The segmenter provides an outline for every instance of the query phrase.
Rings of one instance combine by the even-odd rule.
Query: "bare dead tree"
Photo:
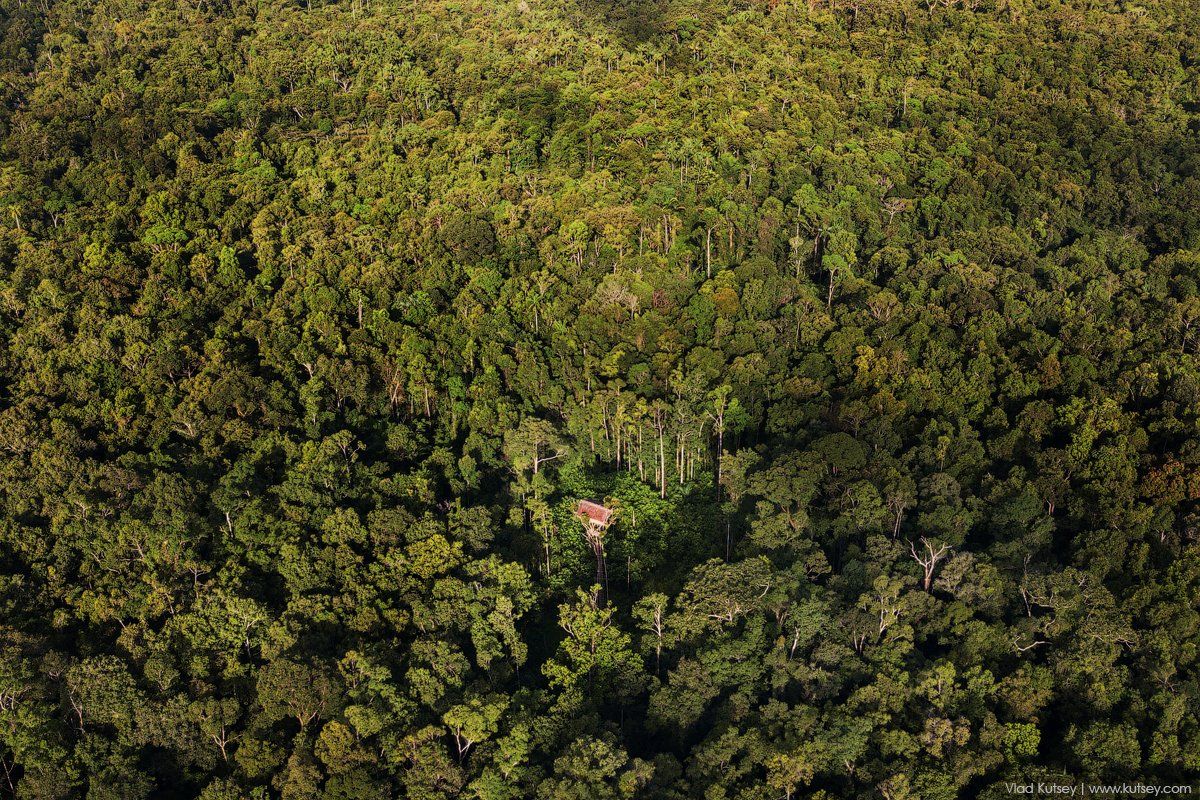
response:
[[[920,537],[919,541],[923,548],[919,552],[916,545],[910,541],[910,552],[913,558],[924,570],[923,587],[926,592],[930,591],[934,572],[938,563],[945,559],[953,549],[945,544],[938,546],[925,537]]]

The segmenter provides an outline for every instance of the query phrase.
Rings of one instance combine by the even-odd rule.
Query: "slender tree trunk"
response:
[[[608,586],[608,579],[603,541],[599,536],[592,536],[592,545],[596,561],[595,582],[600,589],[600,596],[597,603],[602,607],[607,604]]]
[[[638,470],[640,480],[644,482],[645,478],[645,473],[643,459],[643,433],[641,424],[639,421],[638,432]]]
[[[717,479],[717,492],[716,492],[718,503],[721,499],[722,485],[721,481],[723,476],[723,421],[718,426],[717,435],[718,433],[718,445],[717,464],[718,468]]]
[[[616,468],[619,470],[621,466],[622,454],[622,425],[614,418],[614,437],[616,449],[615,460]]]
[[[665,451],[664,432],[661,425],[658,430],[659,450],[660,499],[665,499],[666,487],[665,459]]]

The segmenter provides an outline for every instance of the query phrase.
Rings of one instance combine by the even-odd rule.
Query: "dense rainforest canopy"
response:
[[[1188,783],[1200,770],[1200,5],[1175,0],[0,0],[0,798],[712,800],[1006,798],[1006,781]],[[573,512],[583,498],[615,511],[594,548]]]

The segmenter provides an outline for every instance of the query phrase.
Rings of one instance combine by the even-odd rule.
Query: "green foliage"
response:
[[[1010,781],[1182,783],[1200,774],[1200,362],[1200,145],[1196,136],[1200,14],[1191,0],[1136,4],[1066,0],[540,3],[529,0],[0,1],[0,798],[455,798],[942,798],[1000,795]],[[616,511],[597,554],[574,510],[584,498]]]

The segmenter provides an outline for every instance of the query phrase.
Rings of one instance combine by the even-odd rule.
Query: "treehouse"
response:
[[[578,505],[576,514],[589,530],[598,533],[603,532],[609,525],[613,514],[613,510],[589,501],[581,500]]]
[[[608,587],[608,580],[604,548],[604,532],[611,523],[614,510],[586,500],[581,500],[578,505],[576,515],[584,525],[584,537],[593,550],[596,562],[595,584],[600,588],[597,599],[598,605],[605,606]]]

